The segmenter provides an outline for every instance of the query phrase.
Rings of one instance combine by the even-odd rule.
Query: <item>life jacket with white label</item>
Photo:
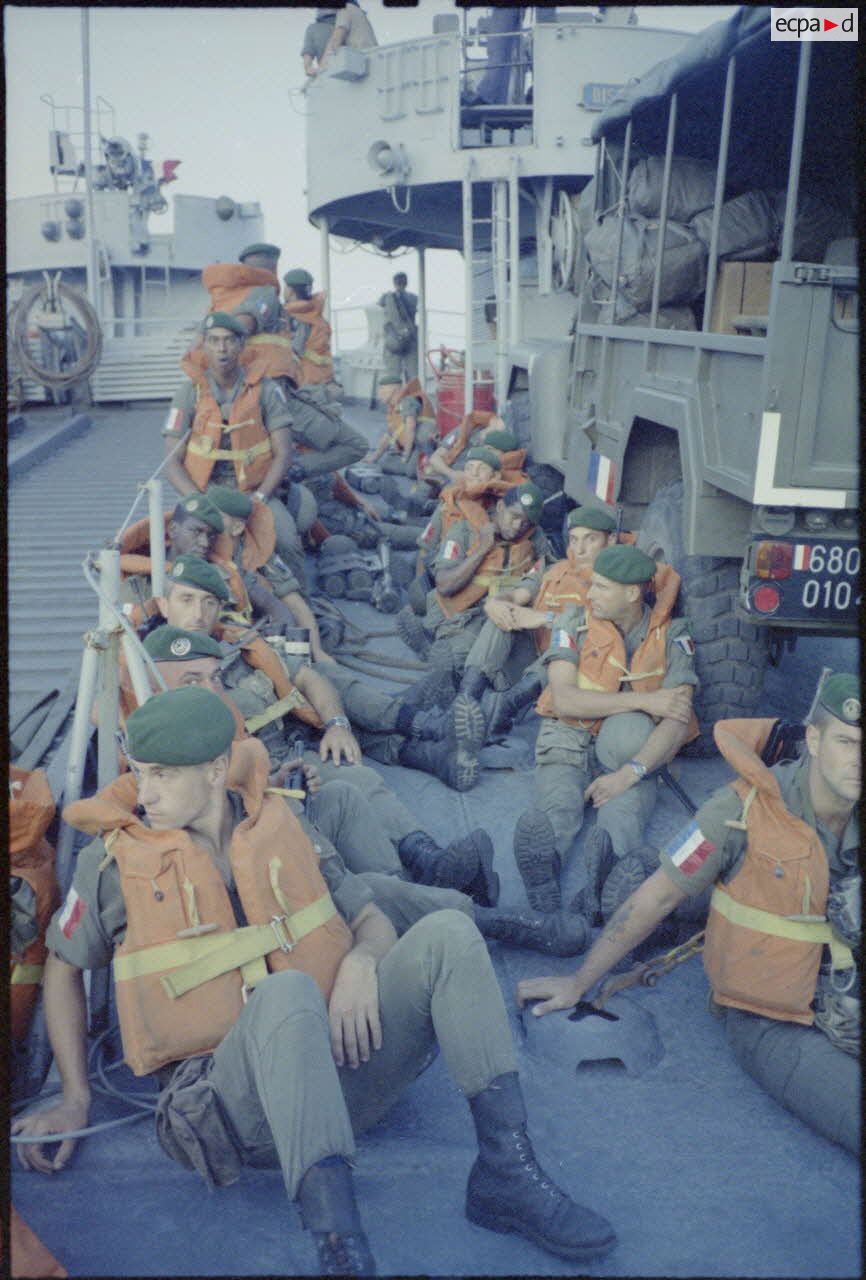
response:
[[[34,894],[37,935],[21,954],[11,956],[10,987],[10,1015],[12,1040],[20,1045],[26,1038],[42,979],[46,954],[45,933],[59,900],[59,890],[54,867],[55,853],[45,834],[55,814],[55,805],[44,770],[27,771],[9,765],[9,872],[27,882]]]
[[[624,684],[631,689],[652,692],[661,688],[666,674],[667,635],[672,611],[680,586],[680,575],[669,565],[661,563],[653,579],[655,602],[651,610],[646,635],[627,665],[624,637],[612,621],[595,618],[588,610],[584,638],[576,673],[577,685],[580,689],[611,693],[618,692]],[[550,718],[556,718],[573,727],[586,729],[596,736],[605,719],[587,720],[558,715],[554,708],[552,691],[548,683],[536,704],[537,714]],[[690,718],[687,743],[700,734],[697,722],[693,712]]]
[[[101,837],[118,868],[127,917],[126,934],[113,959],[117,1006],[126,1063],[137,1076],[150,1073],[163,1065],[215,1050],[239,1016],[247,990],[274,972],[293,968],[311,975],[327,1000],[341,962],[352,946],[351,931],[339,915],[319,870],[317,854],[300,824],[279,795],[268,793],[268,755],[260,743],[249,740],[233,744],[227,787],[241,794],[246,816],[234,830],[228,854],[232,874],[248,925],[238,927],[227,888],[211,855],[182,830],[153,830],[143,824],[129,805],[129,783],[68,806],[63,815],[72,826]],[[116,798],[126,792],[126,804]]]
[[[273,453],[269,435],[264,425],[261,408],[261,378],[266,375],[259,368],[245,367],[244,384],[229,408],[229,416],[226,422],[204,372],[206,356],[201,366],[188,357],[182,361],[182,369],[196,386],[196,404],[191,430],[182,459],[184,466],[197,488],[204,490],[208,484],[216,460],[229,460],[233,463],[238,488],[245,492],[253,492],[260,486],[271,464]],[[232,448],[221,448],[223,434],[229,435]]]
[[[775,723],[774,719],[717,721],[713,732],[719,751],[740,776],[731,785],[743,803],[741,818],[730,824],[745,827],[746,849],[741,867],[727,883],[717,882],[712,892],[702,959],[717,1003],[778,1020],[811,1025],[815,1018],[811,1008],[824,946],[829,944],[834,969],[850,968],[854,963],[851,951],[825,918],[830,874],[827,856],[816,830],[786,809],[778,779],[759,757]]]

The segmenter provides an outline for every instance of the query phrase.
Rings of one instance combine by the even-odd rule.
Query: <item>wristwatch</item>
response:
[[[342,715],[337,715],[326,721],[323,727],[325,731],[335,727],[351,730],[351,725],[349,719]]]
[[[627,762],[627,765],[632,768],[638,779],[639,780],[643,780],[649,771],[646,765],[636,760],[632,759]]]
[[[263,503],[267,503],[267,499],[264,493],[260,490],[254,492],[253,497]]]

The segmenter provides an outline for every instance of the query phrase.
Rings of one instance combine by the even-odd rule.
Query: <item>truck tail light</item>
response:
[[[769,585],[762,585],[753,589],[751,596],[752,606],[757,612],[767,615],[774,613],[779,608],[781,597],[777,588]]]
[[[792,574],[794,547],[789,543],[770,541],[763,541],[758,544],[755,565],[755,572],[756,576],[763,579],[782,580],[789,578]]]

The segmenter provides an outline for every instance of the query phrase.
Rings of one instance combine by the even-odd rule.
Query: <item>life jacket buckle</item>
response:
[[[241,988],[242,1002],[245,1006],[248,1001],[250,995],[254,989],[253,987],[246,983],[243,983]]]
[[[287,915],[275,915],[270,919],[269,923],[274,933],[279,949],[286,953],[290,953],[293,949],[293,944],[287,937],[283,926],[287,920]]]

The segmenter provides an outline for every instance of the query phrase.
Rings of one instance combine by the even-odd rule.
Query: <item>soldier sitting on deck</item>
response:
[[[826,677],[805,734],[806,754],[800,759],[769,766],[763,761],[775,723],[770,720],[718,721],[713,732],[720,751],[739,776],[709,797],[693,822],[661,851],[659,867],[616,911],[574,975],[531,979],[518,983],[518,1004],[537,1001],[532,1011],[537,1017],[572,1007],[684,900],[713,886],[702,959],[712,990],[711,1010],[724,1019],[727,1039],[739,1063],[770,1095],[827,1138],[857,1154],[860,1150],[860,1008],[858,970],[861,941],[861,884],[857,806],[861,791],[860,687],[855,675],[839,673]]]
[[[698,735],[691,702],[697,680],[693,661],[694,647],[687,621],[670,617],[679,587],[679,575],[632,546],[611,546],[596,554],[586,605],[558,617],[543,661],[548,667],[548,682],[536,706],[542,720],[537,739],[535,781],[538,807],[520,816],[514,833],[515,858],[531,904],[537,910],[558,910],[560,903],[559,871],[582,824],[585,803],[593,803],[598,819],[584,850],[591,882],[595,882],[594,863],[609,863],[641,847],[658,788],[652,772],[672,759],[683,744]],[[652,608],[644,601],[651,583],[656,597]],[[592,917],[596,906],[585,899],[581,907]]]
[[[376,900],[400,933],[429,911],[453,908],[471,916],[485,937],[558,955],[574,955],[585,947],[590,930],[581,916],[534,916],[528,912],[496,910],[500,882],[493,868],[493,846],[487,833],[479,828],[441,848],[406,808],[366,766],[336,769],[331,763],[324,763],[310,751],[283,763],[269,778],[273,786],[286,786],[286,779],[301,765],[310,797],[305,814],[334,845],[350,871],[357,873],[374,889]],[[236,741],[248,736],[231,693],[225,691],[219,674],[223,647],[202,632],[191,632],[165,625],[145,638],[144,645],[169,689],[195,684],[214,690],[229,707],[236,721]],[[365,784],[372,773],[373,784]]]
[[[114,962],[124,1055],[135,1074],[156,1073],[161,1092],[157,1107],[157,1135],[164,1150],[187,1169],[199,1170],[210,1186],[236,1182],[245,1163],[277,1165],[317,1247],[319,1274],[374,1274],[375,1266],[356,1206],[349,1160],[355,1152],[355,1136],[378,1122],[427,1062],[437,1044],[469,1105],[478,1137],[478,1156],[468,1179],[466,1211],[471,1221],[498,1231],[517,1231],[555,1255],[581,1262],[607,1253],[617,1240],[608,1221],[571,1200],[538,1164],[530,1141],[507,1016],[487,950],[474,924],[459,912],[435,912],[416,923],[400,940],[365,888],[333,857],[318,858],[299,822],[279,797],[266,793],[267,755],[257,742],[232,743],[234,724],[226,707],[208,690],[188,687],[153,697],[127,721],[128,752],[139,789],[125,804],[103,793],[67,808],[67,820],[95,837],[79,856],[67,902],[49,927],[45,990],[49,1033],[61,1074],[62,1101],[14,1122],[16,1134],[46,1138],[85,1127],[91,1110],[85,1051],[86,1001],[82,971]],[[55,1155],[42,1142],[18,1147],[23,1166],[49,1174],[66,1167],[76,1141],[65,1137]],[[144,971],[169,938],[172,952],[163,981]],[[143,855],[160,865],[158,898],[139,871]],[[285,931],[276,947],[273,928]]]

